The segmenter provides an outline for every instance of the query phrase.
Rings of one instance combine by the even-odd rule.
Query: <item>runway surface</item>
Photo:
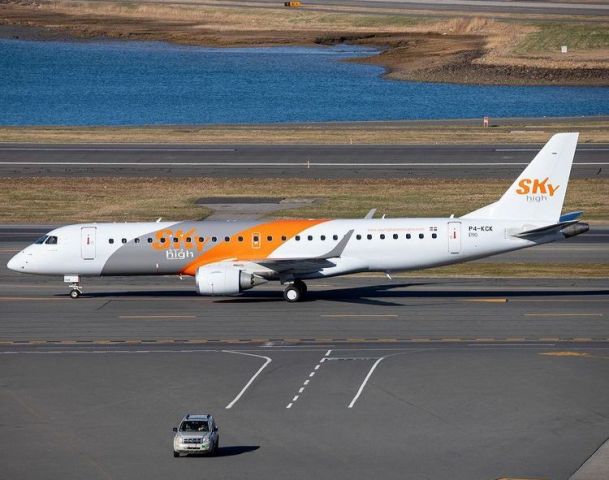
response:
[[[440,146],[358,145],[135,145],[113,144],[46,145],[34,144],[0,144],[0,176],[9,177],[38,176],[121,176],[176,177],[184,176],[274,178],[280,177],[325,178],[396,178],[409,177],[432,178],[515,178],[534,157],[543,145],[444,145]],[[579,145],[574,160],[572,178],[606,178],[609,171],[609,144]]]
[[[308,9],[314,9],[321,5],[328,7],[334,6],[339,7],[349,6],[370,9],[380,8],[396,10],[429,11],[468,12],[485,12],[523,14],[582,15],[589,16],[609,14],[609,5],[606,0],[586,1],[516,0],[384,0],[317,0],[305,4]],[[253,3],[233,0],[225,3],[235,6],[241,5],[246,6],[275,6],[275,2],[271,0],[257,0]],[[188,4],[196,3],[205,4],[206,1],[195,1]]]
[[[72,301],[60,279],[16,274],[3,267],[12,251],[25,243],[0,243],[0,457],[5,478],[145,478],[214,477],[262,479],[290,477],[304,479],[411,478],[485,480],[500,478],[567,479],[609,436],[609,282],[605,279],[394,279],[356,277],[309,282],[310,301],[291,305],[283,301],[278,285],[266,285],[238,297],[197,297],[192,281],[168,277],[108,278],[85,280],[85,296]],[[220,426],[221,449],[219,457],[172,457],[172,427],[186,413],[212,412]]]
[[[316,3],[328,5],[350,5],[371,8],[396,8],[410,10],[452,11],[475,12],[516,13],[547,14],[576,15],[607,15],[609,11],[609,5],[603,0],[592,2],[576,2],[560,1],[556,2],[544,0],[540,1],[512,0],[514,1],[498,0],[491,1],[485,0],[339,0],[317,0]]]

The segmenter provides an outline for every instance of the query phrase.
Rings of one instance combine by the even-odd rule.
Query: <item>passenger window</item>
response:
[[[385,235],[384,234],[380,234],[380,239],[383,240],[385,239]]]
[[[114,243],[114,239],[110,238],[109,240],[109,244],[113,244]]]
[[[437,234],[436,233],[432,233],[432,238],[435,239],[437,238]]]
[[[135,244],[139,244],[140,243],[140,239],[139,238],[135,238],[134,241]]]
[[[393,234],[393,239],[398,239],[398,234]]]
[[[259,241],[259,237],[258,235],[254,235],[253,237],[253,241],[254,243],[258,243]]]
[[[150,243],[154,242],[153,241],[153,239],[149,237],[148,239],[147,237],[147,242]]]
[[[212,238],[212,242],[217,242],[217,237],[213,236]]]
[[[199,237],[198,240],[201,244],[202,243],[204,242],[204,237]]]
[[[239,236],[238,239],[239,242],[243,242],[244,238],[241,236]]]
[[[296,241],[300,241],[300,236],[298,235],[296,235],[295,238]]]
[[[58,237],[54,236],[49,236],[45,243],[45,244],[54,245],[58,243]]]
[[[325,241],[326,237],[325,235],[321,235],[320,238],[322,241]]]
[[[122,238],[122,240],[121,240],[123,244],[126,244],[127,243],[127,239],[126,238]]]
[[[163,236],[160,240],[160,243],[165,243],[166,241],[166,240]]]
[[[368,240],[371,240],[372,239],[372,235],[370,234],[368,234],[367,237]]]
[[[273,237],[271,236],[267,236],[267,241],[271,242],[273,239]]]
[[[284,241],[288,240],[287,239],[287,238],[284,234],[282,237],[281,235],[281,240]]]
[[[406,239],[411,239],[411,234],[406,234]]]
[[[229,236],[225,236],[224,238],[225,242],[230,242],[230,238]]]
[[[187,243],[191,243],[192,241],[191,237],[187,237],[186,240]]]
[[[309,235],[308,238],[309,241],[312,241],[313,240],[313,236]]]
[[[424,238],[424,234],[419,234],[419,238],[422,239]]]
[[[356,237],[357,240],[361,240],[361,238],[362,238],[360,234],[357,234]]]
[[[338,240],[338,235],[333,235],[333,240]]]
[[[173,240],[174,243],[178,243],[179,242],[179,238],[178,237],[174,237]]]

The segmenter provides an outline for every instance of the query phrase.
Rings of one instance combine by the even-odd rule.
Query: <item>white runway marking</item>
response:
[[[236,351],[226,350],[222,350],[222,352],[227,353],[250,356],[265,359],[265,363],[259,368],[233,400],[224,408],[228,409],[232,408],[235,403],[237,403],[242,396],[245,392],[255,380],[262,371],[272,362],[271,358],[265,356]]]
[[[304,392],[305,388],[309,383],[311,378],[315,375],[316,371],[320,368],[322,363],[326,360],[328,355],[332,352],[332,350],[328,350],[325,355],[321,358],[319,362],[309,374],[309,379],[305,380],[302,385],[298,390],[298,394],[293,397],[291,402],[286,405],[286,410],[292,407],[293,403],[295,403],[303,392]]]
[[[374,371],[381,361],[387,357],[380,357],[372,366],[365,377],[356,394],[347,408],[353,408],[358,399],[363,391],[369,379]]]

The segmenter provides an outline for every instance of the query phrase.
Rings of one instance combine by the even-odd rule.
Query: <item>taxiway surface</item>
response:
[[[280,177],[325,178],[397,178],[408,177],[431,178],[516,178],[543,145],[445,145],[441,146],[359,145],[170,145],[82,144],[76,145],[0,144],[0,176],[18,177],[29,176],[125,176],[176,177],[180,176],[274,178]],[[605,178],[609,173],[609,145],[605,144],[579,145],[575,155],[571,178]]]
[[[59,279],[16,274],[3,267],[12,249],[25,243],[2,242],[0,256],[0,458],[5,478],[168,478],[206,476],[224,478],[281,478],[360,479],[372,477],[489,480],[503,477],[567,479],[609,436],[609,286],[606,279],[395,279],[356,277],[310,282],[310,300],[297,304],[284,303],[278,285],[266,285],[238,297],[198,297],[191,282],[173,277],[105,278],[85,282],[85,296],[73,301]],[[172,428],[186,412],[213,412],[221,429],[221,454],[215,458],[172,458]]]

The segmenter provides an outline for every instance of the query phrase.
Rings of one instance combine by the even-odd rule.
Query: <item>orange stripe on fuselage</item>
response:
[[[285,236],[289,240],[298,234],[311,227],[327,221],[328,220],[277,220],[272,222],[260,224],[232,235],[230,242],[222,242],[202,254],[184,268],[181,273],[187,275],[195,275],[197,270],[200,266],[229,259],[240,261],[256,260],[268,258],[275,250],[285,243],[280,237]],[[257,248],[253,241],[253,235],[259,235],[259,240]],[[240,235],[244,238],[243,243],[236,240]],[[268,236],[272,237],[272,241],[267,240]]]

